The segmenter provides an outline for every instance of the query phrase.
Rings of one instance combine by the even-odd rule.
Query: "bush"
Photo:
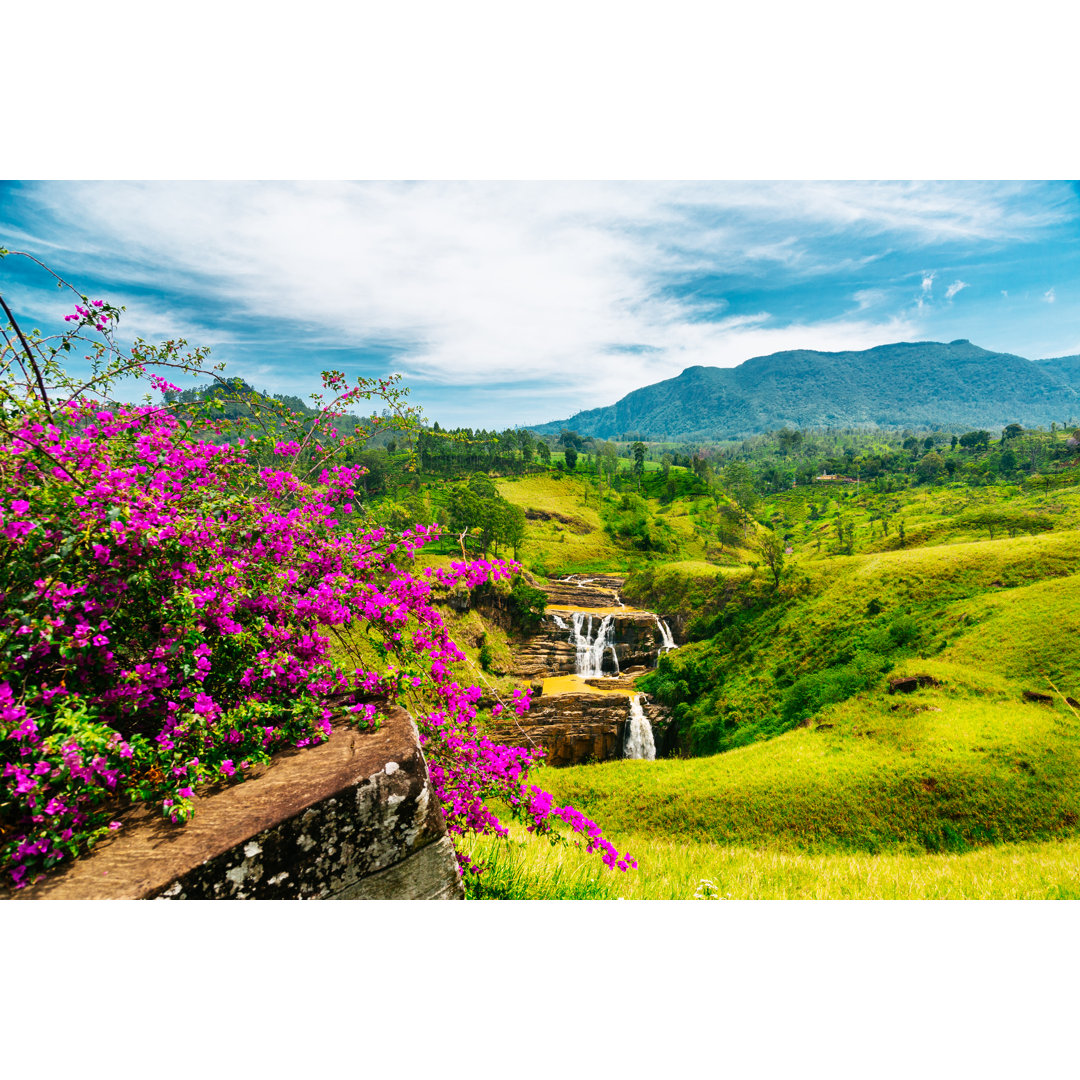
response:
[[[356,529],[351,498],[362,467],[341,464],[342,439],[312,423],[286,435],[272,423],[262,437],[228,445],[223,424],[198,412],[96,401],[120,375],[142,373],[147,362],[194,370],[204,354],[181,354],[182,342],[110,358],[109,328],[118,311],[83,298],[58,346],[33,336],[16,362],[10,345],[0,355],[0,580],[0,863],[17,888],[122,825],[121,812],[138,801],[155,803],[173,823],[189,818],[197,785],[231,780],[281,749],[323,742],[335,712],[364,725],[378,723],[380,701],[401,696],[413,711],[449,832],[506,832],[486,802],[500,797],[537,832],[561,819],[610,865],[630,866],[585,818],[524,781],[534,754],[479,738],[474,727],[480,690],[454,682],[451,665],[463,659],[433,603],[435,591],[510,577],[506,564],[478,561],[412,574],[400,568],[439,530],[421,526],[398,534]],[[94,331],[106,334],[93,386],[80,388],[55,361],[64,346]],[[392,380],[364,381],[351,390],[335,372],[323,380],[336,397],[318,419],[327,425],[347,403],[373,395],[400,406]],[[351,649],[344,665],[330,656],[332,634],[346,645],[357,629],[374,661]],[[178,394],[180,389],[154,376],[156,390]],[[515,710],[528,708],[528,691],[517,691]]]
[[[781,706],[781,718],[786,725],[794,725],[811,716],[828,706],[845,700],[873,685],[890,666],[886,659],[873,653],[859,653],[850,663],[834,667],[802,677],[790,686],[784,693]]]

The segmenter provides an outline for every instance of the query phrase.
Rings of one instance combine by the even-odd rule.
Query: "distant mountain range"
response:
[[[647,439],[730,438],[782,428],[869,426],[960,429],[999,428],[1014,422],[1028,426],[1075,423],[1080,416],[1080,355],[1032,361],[1016,355],[987,351],[964,339],[951,342],[901,342],[853,352],[786,351],[752,358],[733,368],[694,366],[673,378],[631,392],[614,405],[580,412],[565,420],[536,426],[531,430],[553,436],[565,428],[596,438],[642,437]]]

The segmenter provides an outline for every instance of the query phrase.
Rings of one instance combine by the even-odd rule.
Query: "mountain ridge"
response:
[[[530,427],[540,435],[553,435],[566,428],[597,438],[616,438],[624,434],[649,438],[731,438],[784,427],[1002,427],[1015,421],[1030,426],[1080,417],[1080,356],[1033,361],[1014,354],[988,351],[963,338],[948,342],[896,342],[856,351],[788,350],[750,358],[731,369],[694,364],[676,376],[632,391],[612,405],[582,411],[566,419]]]

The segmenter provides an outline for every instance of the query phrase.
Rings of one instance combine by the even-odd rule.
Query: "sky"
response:
[[[317,389],[323,368],[368,376],[399,372],[430,421],[498,429],[566,418],[697,365],[729,366],[782,349],[857,350],[896,341],[968,339],[985,348],[1035,358],[1080,353],[1080,186],[1073,183],[927,182],[509,182],[52,182],[0,184],[0,246],[30,253],[89,295],[127,306],[117,339],[184,337],[260,389],[304,396]],[[22,323],[55,329],[71,308],[46,273],[23,258],[0,261],[1,290]]]

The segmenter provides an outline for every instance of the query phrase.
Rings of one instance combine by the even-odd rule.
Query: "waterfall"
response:
[[[553,613],[549,613],[558,628],[565,630],[569,628],[565,621],[557,614]]]
[[[656,615],[657,625],[662,637],[662,651],[667,651],[676,648],[673,636],[666,622]]]
[[[629,698],[629,720],[625,736],[623,756],[629,758],[655,760],[656,751],[650,722],[644,713],[641,702],[641,695],[635,694]]]
[[[606,615],[599,623],[595,636],[593,638],[593,615],[582,612],[573,612],[571,634],[569,640],[576,648],[576,660],[575,673],[584,678],[597,678],[603,675],[602,669],[604,653],[610,648],[617,675],[619,671],[618,660],[614,642],[614,616]]]

